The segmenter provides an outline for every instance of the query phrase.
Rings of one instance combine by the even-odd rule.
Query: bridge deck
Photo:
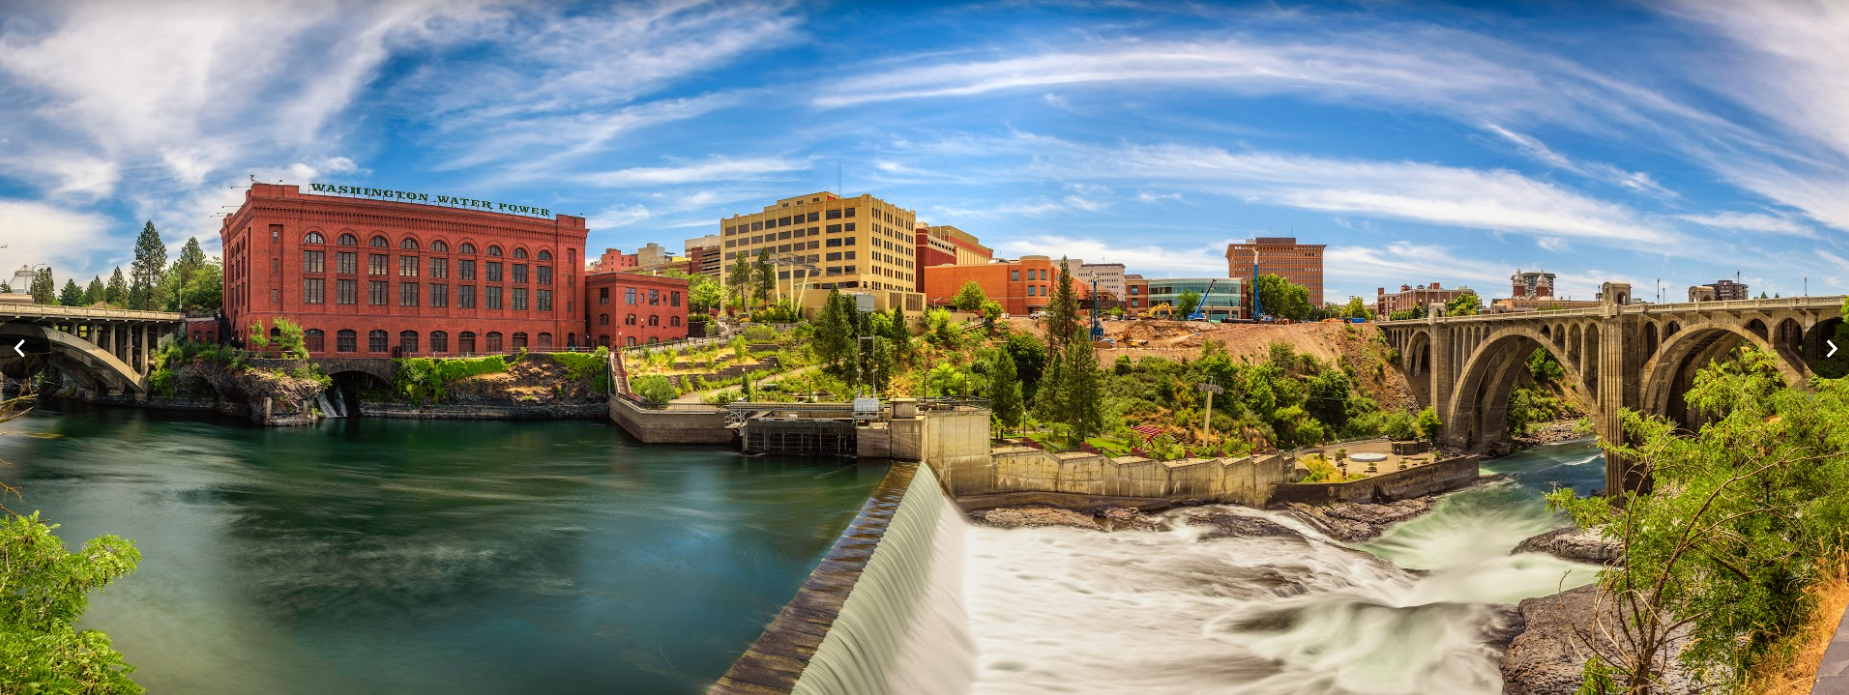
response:
[[[29,304],[0,304],[0,321],[44,319],[75,319],[168,322],[182,322],[185,317],[182,313],[103,308]]]
[[[1634,314],[1645,315],[1675,312],[1796,309],[1816,309],[1842,307],[1845,295],[1831,296],[1795,297],[1773,299],[1653,304],[1643,303],[1618,306],[1620,314]],[[1443,316],[1438,319],[1447,322],[1486,322],[1533,319],[1542,317],[1563,318],[1604,317],[1606,309],[1601,307],[1590,307],[1581,309],[1545,310],[1493,313],[1464,316]],[[1384,326],[1414,326],[1424,323],[1429,319],[1409,319],[1397,321],[1380,321],[1375,323]]]

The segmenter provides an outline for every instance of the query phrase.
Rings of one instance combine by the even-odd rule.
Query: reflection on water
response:
[[[789,598],[884,473],[884,467],[792,458],[746,457],[712,447],[641,447],[607,423],[331,420],[315,428],[259,429],[202,416],[54,403],[6,426],[0,441],[0,479],[23,490],[22,511],[42,510],[68,545],[108,532],[135,540],[145,557],[138,571],[94,600],[83,626],[105,629],[154,693],[451,693],[696,693],[723,672]]]

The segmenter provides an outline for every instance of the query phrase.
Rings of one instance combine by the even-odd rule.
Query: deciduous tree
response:
[[[987,297],[980,283],[972,280],[964,283],[954,296],[951,303],[959,310],[966,312],[975,312],[980,310]]]

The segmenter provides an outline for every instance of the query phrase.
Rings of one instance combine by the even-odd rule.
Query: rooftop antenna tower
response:
[[[845,197],[844,186],[842,182],[842,169],[840,160],[837,160],[837,185],[836,192],[838,196]]]

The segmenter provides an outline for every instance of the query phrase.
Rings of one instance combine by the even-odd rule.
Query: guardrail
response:
[[[52,318],[98,318],[172,322],[181,322],[185,318],[181,313],[83,307],[57,306],[33,304],[0,304],[0,315],[10,315]]]

